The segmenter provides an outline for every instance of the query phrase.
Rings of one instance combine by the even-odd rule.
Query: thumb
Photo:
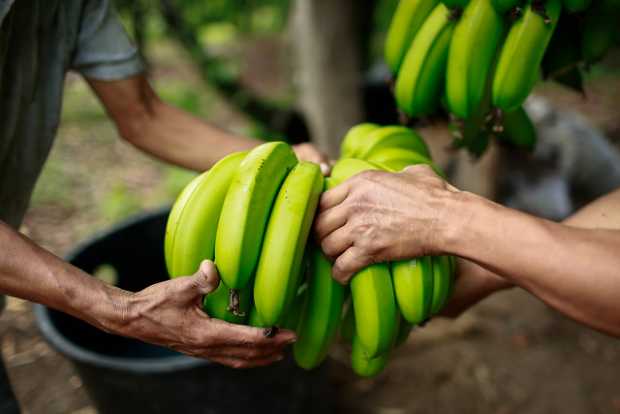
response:
[[[219,285],[220,281],[219,275],[215,265],[211,260],[204,260],[200,265],[198,271],[192,276],[190,278],[191,285],[196,295],[206,295],[216,290]]]

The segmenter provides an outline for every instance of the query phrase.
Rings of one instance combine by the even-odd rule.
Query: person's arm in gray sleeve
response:
[[[145,75],[138,51],[131,43],[117,17],[107,0],[87,1],[72,66],[85,77],[115,123],[121,136],[136,147],[163,160],[198,171],[204,171],[230,152],[252,149],[261,141],[235,135],[215,127],[194,116],[167,104],[160,99],[150,85]],[[311,144],[301,144],[293,147],[299,158],[320,163],[326,173],[328,169],[328,159]]]

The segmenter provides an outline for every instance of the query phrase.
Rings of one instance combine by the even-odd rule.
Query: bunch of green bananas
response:
[[[342,336],[352,343],[351,364],[355,372],[362,376],[376,375],[385,367],[390,351],[405,339],[413,326],[422,324],[442,310],[450,297],[454,281],[455,263],[454,258],[449,256],[436,256],[372,265],[355,274],[350,282],[351,304],[344,318]],[[380,126],[369,123],[354,126],[343,139],[340,160],[334,165],[331,176],[327,181],[327,188],[336,186],[347,179],[363,171],[374,170],[399,171],[410,165],[423,164],[431,166],[438,174],[443,175],[439,168],[433,164],[429,150],[423,139],[411,129],[400,126]]]
[[[324,178],[317,164],[306,162],[299,162],[290,146],[282,142],[271,142],[259,146],[249,152],[234,153],[220,160],[213,168],[194,179],[181,193],[171,211],[167,225],[165,241],[165,257],[170,277],[194,274],[202,260],[208,259],[216,261],[222,282],[216,291],[204,298],[204,309],[210,316],[234,323],[245,323],[249,315],[251,323],[262,326],[291,326],[292,315],[299,312],[297,308],[298,294],[302,281],[304,252],[320,195],[323,190]]]
[[[620,1],[614,0],[400,0],[390,25],[385,44],[385,60],[395,77],[394,95],[401,112],[410,117],[422,117],[437,113],[442,107],[453,115],[463,145],[473,151],[483,135],[496,135],[512,127],[503,125],[503,117],[523,118],[522,105],[540,77],[541,67],[546,78],[551,78],[575,88],[581,89],[581,68],[601,60],[613,43],[620,14]],[[520,135],[522,140],[510,141],[519,147],[525,141],[527,147],[536,140],[535,135],[523,139],[523,130],[509,132],[503,136]],[[566,20],[562,30],[556,28],[560,20]],[[516,111],[521,111],[520,115],[507,115]]]

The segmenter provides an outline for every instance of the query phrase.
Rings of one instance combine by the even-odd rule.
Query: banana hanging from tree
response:
[[[270,215],[256,272],[254,287],[254,303],[262,321],[268,325],[276,325],[284,317],[296,294],[299,286],[302,261],[306,244],[320,195],[323,189],[323,176],[318,165],[310,162],[300,162],[291,170],[281,187],[277,196]]]
[[[214,260],[215,237],[224,201],[234,175],[248,152],[240,152],[227,156],[214,165],[210,170],[195,178],[182,192],[175,203],[169,217],[166,230],[165,243],[165,256],[170,276],[175,277],[194,274],[203,260]],[[244,319],[243,314],[248,309],[250,296],[247,291],[241,293],[239,300],[239,311],[236,315],[228,310],[229,289],[221,282],[219,287],[213,292],[205,297],[203,306],[206,312],[213,317],[235,323],[242,323]]]
[[[290,146],[282,142],[270,142],[258,146],[249,153],[240,165],[233,179],[223,204],[222,212],[216,235],[215,252],[216,263],[222,280],[231,289],[238,290],[246,287],[255,270],[262,244],[264,232],[272,205],[281,184],[290,171],[297,163],[297,159]]]
[[[573,13],[581,12],[589,8],[592,2],[591,0],[562,0],[563,6],[568,12]]]
[[[388,66],[394,74],[398,73],[400,67],[403,59],[413,39],[426,18],[437,4],[439,0],[400,0],[391,21],[387,34],[385,44],[385,59]]]
[[[613,0],[597,0],[586,13],[584,17],[581,44],[581,49],[584,60],[588,64],[596,63],[603,58],[614,42],[615,31],[617,28],[620,17],[620,10],[615,6]]]
[[[525,9],[523,16],[516,21],[510,29],[500,53],[493,81],[492,92],[492,100],[495,107],[508,112],[516,109],[523,104],[539,77],[540,66],[547,47],[559,19],[561,10],[561,0],[547,0],[543,2],[531,2]]]
[[[383,353],[390,349],[394,336],[397,330],[397,310],[390,271],[386,263],[370,265],[353,276],[350,283],[351,294],[356,323],[356,332],[368,356],[373,357]],[[361,160],[351,159],[341,159],[333,167],[331,176],[328,180],[328,188],[334,187],[363,171],[379,169],[375,165]]]
[[[323,254],[318,247],[313,247],[310,256],[310,264],[307,295],[298,325],[297,333],[298,339],[293,348],[294,357],[298,365],[305,369],[311,369],[316,367],[325,359],[329,347],[335,339],[340,323],[345,293],[345,288],[332,278],[331,264]]]
[[[395,295],[402,315],[407,322],[415,325],[419,325],[428,319],[431,315],[431,307],[433,300],[433,289],[434,283],[433,260],[431,257],[422,257],[420,258],[400,261],[392,263],[392,272]]]
[[[395,85],[395,95],[398,107],[407,115],[411,117],[417,117],[429,115],[437,109],[445,82],[446,65],[450,42],[456,19],[456,13],[448,9],[444,4],[440,3],[435,7],[414,38],[402,64]]]
[[[530,151],[534,150],[537,140],[537,132],[535,126],[527,113],[523,107],[521,107],[516,110],[502,114],[502,121],[501,130],[497,131],[497,136],[498,138],[515,146]]]
[[[504,20],[502,16],[493,6],[491,0],[472,0],[464,10],[463,14],[456,24],[450,45],[446,77],[446,99],[448,108],[453,114],[462,119],[470,118],[482,102],[499,45],[503,37],[504,29]]]

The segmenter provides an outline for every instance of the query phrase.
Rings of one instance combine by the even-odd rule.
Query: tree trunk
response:
[[[363,82],[362,67],[362,44],[357,19],[361,3],[356,0],[296,0],[292,9],[291,28],[291,35],[300,105],[308,124],[312,140],[332,157],[338,156],[340,142],[344,134],[349,128],[363,119],[362,86]]]

